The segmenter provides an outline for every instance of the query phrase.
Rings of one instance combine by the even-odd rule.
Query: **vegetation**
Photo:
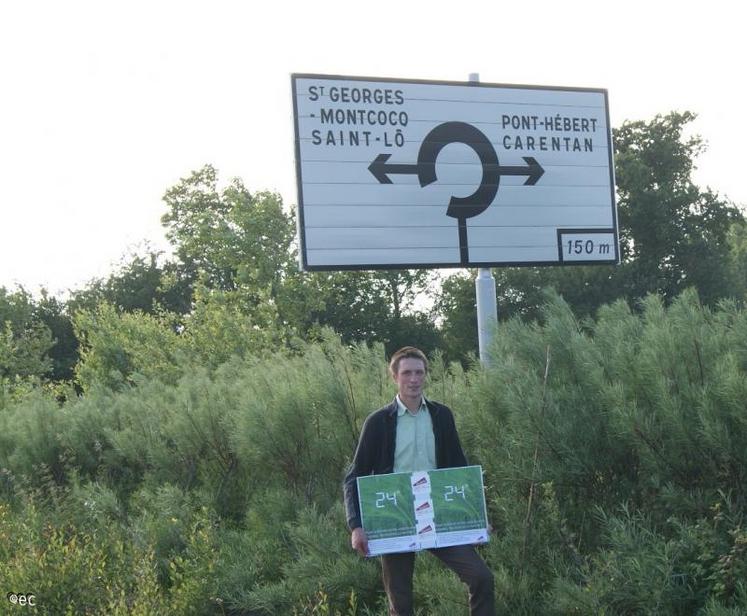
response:
[[[615,134],[623,263],[616,268],[508,269],[497,272],[501,320],[488,368],[474,361],[473,282],[462,273],[440,281],[427,271],[299,273],[295,265],[293,222],[275,193],[250,193],[238,179],[221,188],[212,166],[196,171],[165,194],[168,211],[163,220],[175,254],[134,255],[106,280],[93,281],[66,301],[0,288],[0,578],[3,592],[34,593],[39,614],[378,615],[386,613],[378,564],[361,559],[349,548],[339,485],[366,415],[390,399],[394,390],[386,371],[386,354],[407,342],[422,346],[432,358],[428,394],[453,407],[467,456],[486,470],[488,514],[496,532],[481,552],[495,574],[499,611],[519,615],[659,614],[717,616],[747,612],[747,413],[747,313],[742,307],[746,290],[747,226],[737,207],[691,184],[690,173],[702,142],[681,136],[692,115],[672,113],[645,123],[625,123]],[[423,616],[466,615],[466,597],[459,581],[430,558],[417,559],[415,597]],[[432,310],[420,300],[431,293]]]
[[[3,505],[0,514],[2,578],[22,590],[35,591],[41,613],[118,613],[279,614],[327,612],[383,613],[378,566],[358,558],[349,548],[340,501],[340,479],[366,414],[391,396],[383,346],[344,345],[330,333],[323,341],[296,350],[233,359],[212,370],[184,365],[177,381],[140,377],[119,392],[95,386],[83,397],[61,404],[40,391],[6,407],[0,415]],[[747,313],[728,303],[711,312],[689,291],[666,308],[660,298],[651,295],[635,315],[622,300],[604,308],[596,321],[577,322],[567,303],[554,294],[547,299],[540,323],[507,322],[498,332],[492,367],[464,369],[434,356],[429,392],[455,408],[466,451],[487,470],[489,513],[496,533],[483,553],[496,574],[500,609],[509,614],[714,614],[747,608],[747,530],[744,525],[747,436],[743,401],[747,392]],[[466,614],[466,599],[456,580],[426,559],[419,560],[416,587],[425,614]]]

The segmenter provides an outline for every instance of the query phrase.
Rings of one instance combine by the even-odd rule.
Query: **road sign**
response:
[[[292,76],[301,260],[304,269],[311,270],[617,263],[619,252],[607,91],[594,89],[399,80],[298,74]]]
[[[488,542],[487,519],[481,466],[468,466],[463,467],[408,473],[397,473],[359,477],[357,481],[362,524],[369,542],[369,552],[372,556],[386,553],[403,552],[456,545],[483,543]]]

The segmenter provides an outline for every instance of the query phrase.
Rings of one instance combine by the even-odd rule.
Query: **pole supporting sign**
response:
[[[298,192],[298,215],[302,268],[309,270],[439,267],[487,267],[503,265],[543,265],[577,263],[618,263],[619,253],[607,92],[600,89],[590,89],[381,79],[298,74],[292,76]]]

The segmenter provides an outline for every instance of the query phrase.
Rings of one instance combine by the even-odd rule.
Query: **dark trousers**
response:
[[[494,583],[492,573],[473,547],[468,545],[450,547],[427,550],[439,559],[448,567],[456,573],[460,580],[468,586],[470,611],[471,616],[495,616]],[[381,556],[384,587],[388,596],[390,616],[414,616],[413,595],[413,577],[415,553],[409,553],[387,554]]]

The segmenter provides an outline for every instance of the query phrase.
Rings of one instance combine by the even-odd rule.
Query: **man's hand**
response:
[[[364,530],[360,527],[353,529],[351,536],[351,547],[355,550],[362,556],[367,556],[369,552],[368,545],[368,540]]]

